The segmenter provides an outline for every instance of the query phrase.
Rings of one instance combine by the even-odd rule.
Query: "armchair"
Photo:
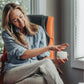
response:
[[[47,45],[53,45],[54,43],[54,17],[49,16],[37,15],[28,15],[29,20],[33,23],[40,25],[43,27],[46,33],[47,41]],[[4,73],[3,75],[4,64],[7,60],[7,53],[5,48],[4,46],[3,56],[2,54],[1,60],[2,64],[1,69],[0,84],[5,84],[3,83]],[[55,57],[54,51],[50,51],[50,58],[52,59],[56,58]]]

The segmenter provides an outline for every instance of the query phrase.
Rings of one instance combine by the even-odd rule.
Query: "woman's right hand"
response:
[[[65,44],[57,45],[49,45],[49,50],[58,51],[66,50],[64,49],[70,45],[66,43]]]

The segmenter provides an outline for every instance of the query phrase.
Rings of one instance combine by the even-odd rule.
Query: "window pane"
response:
[[[75,32],[74,36],[75,34],[75,39],[74,43],[75,47],[74,45],[75,52],[75,56],[76,58],[80,57],[84,57],[84,37],[83,39],[84,35],[84,10],[83,12],[84,4],[84,0],[77,0],[77,4],[74,5],[76,5],[75,8],[76,6],[75,11],[76,15],[75,13],[76,17],[75,15]]]
[[[23,9],[24,11],[27,15],[30,14],[31,14],[32,10],[31,9],[32,5],[31,7],[31,1],[33,0],[0,0],[0,53],[3,53],[3,48],[4,44],[2,40],[2,35],[1,37],[2,30],[1,26],[2,22],[2,11],[5,5],[5,4],[10,3],[10,2],[19,4]]]

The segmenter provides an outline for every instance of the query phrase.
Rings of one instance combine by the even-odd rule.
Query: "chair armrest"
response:
[[[50,42],[49,45],[54,45],[54,17],[50,17],[49,15],[47,23],[47,32],[50,38]],[[55,59],[55,55],[54,51],[50,51],[50,57],[51,59]]]

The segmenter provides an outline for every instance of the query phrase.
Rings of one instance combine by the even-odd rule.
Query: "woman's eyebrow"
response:
[[[12,18],[11,21],[15,20],[16,19],[18,18]],[[18,17],[22,15],[23,14],[19,14]]]
[[[18,19],[16,18],[12,18],[12,20]],[[18,17],[20,16],[19,14]]]

